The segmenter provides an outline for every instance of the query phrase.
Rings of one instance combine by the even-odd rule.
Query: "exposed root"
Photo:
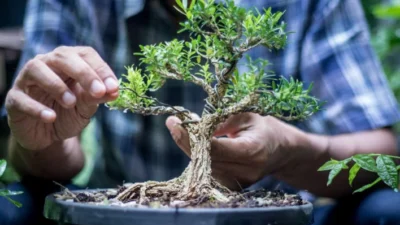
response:
[[[223,203],[229,201],[231,196],[235,194],[225,187],[217,182],[216,180],[212,179],[211,185],[203,185],[187,192],[183,191],[184,183],[182,177],[164,182],[159,182],[151,181],[143,183],[137,183],[130,186],[116,196],[117,200],[124,203],[131,202],[133,201],[141,205],[147,205],[151,199],[156,199],[165,203],[165,204],[182,207],[186,205],[196,205],[211,200]]]
[[[221,189],[221,187],[211,187],[203,190],[201,195],[192,194],[190,198],[182,192],[182,184],[175,180],[166,182],[152,182],[134,184],[128,187],[124,186],[117,189],[94,191],[71,192],[67,189],[64,189],[63,193],[54,195],[55,198],[59,200],[100,205],[109,205],[131,207],[170,208],[236,208],[244,207],[249,208],[275,206],[289,206],[302,205],[306,203],[297,195],[289,195],[279,191],[274,191],[258,190],[247,192],[228,192]],[[219,184],[213,182],[214,186]]]
[[[159,197],[163,196],[176,195],[179,190],[176,184],[175,186],[176,179],[165,182],[160,182],[150,181],[143,183],[137,183],[130,186],[116,196],[116,199],[122,202],[126,202],[135,201],[141,204],[148,202],[148,197]]]

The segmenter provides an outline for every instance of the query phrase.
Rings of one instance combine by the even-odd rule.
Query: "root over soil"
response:
[[[269,191],[261,189],[252,191],[232,192],[220,185],[212,188],[209,195],[202,195],[195,198],[185,198],[182,194],[182,189],[177,183],[177,178],[166,182],[159,182],[151,181],[144,183],[140,183],[125,185],[115,189],[92,191],[71,192],[66,189],[60,194],[55,194],[55,198],[60,200],[97,205],[107,205],[125,207],[165,208],[257,208],[275,206],[279,207],[284,206],[295,206],[302,205],[306,203],[299,195],[287,194],[279,190]]]

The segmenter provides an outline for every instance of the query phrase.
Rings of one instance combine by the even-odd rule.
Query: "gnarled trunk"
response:
[[[187,129],[189,133],[191,152],[191,161],[186,170],[184,176],[184,183],[183,190],[185,196],[190,198],[209,193],[211,189],[211,159],[210,155],[211,147],[211,142],[212,138],[215,128],[215,122],[212,117],[204,116],[199,123],[192,125]]]

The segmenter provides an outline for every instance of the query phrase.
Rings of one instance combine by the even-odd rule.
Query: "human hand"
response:
[[[229,188],[236,190],[244,188],[256,182],[266,175],[272,175],[283,171],[287,171],[289,163],[296,153],[289,151],[299,142],[302,135],[301,131],[271,116],[263,117],[257,114],[249,113],[231,116],[226,122],[220,125],[215,132],[212,142],[212,147],[211,152],[213,176]],[[179,125],[181,122],[177,117],[169,117],[166,122],[173,138],[179,147],[190,157],[190,146],[187,132]]]
[[[8,114],[8,121],[13,137],[22,147],[32,150],[43,149],[57,141],[61,141],[79,134],[89,122],[91,117],[96,111],[99,104],[116,99],[118,95],[118,84],[117,79],[111,69],[101,58],[95,50],[89,47],[60,47],[44,55],[38,55],[27,63],[21,70],[16,79],[15,83],[6,96],[6,107]]]

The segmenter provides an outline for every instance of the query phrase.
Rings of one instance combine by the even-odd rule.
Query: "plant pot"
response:
[[[268,224],[275,225],[307,225],[312,223],[313,219],[312,213],[313,207],[311,203],[307,203],[303,205],[298,206],[255,208],[204,208],[200,209],[178,208],[163,208],[159,209],[126,207],[116,206],[95,205],[83,203],[69,202],[55,199],[52,194],[46,197],[44,212],[44,216],[48,219],[56,221],[62,224],[85,225],[182,225],[240,225],[264,225]]]

